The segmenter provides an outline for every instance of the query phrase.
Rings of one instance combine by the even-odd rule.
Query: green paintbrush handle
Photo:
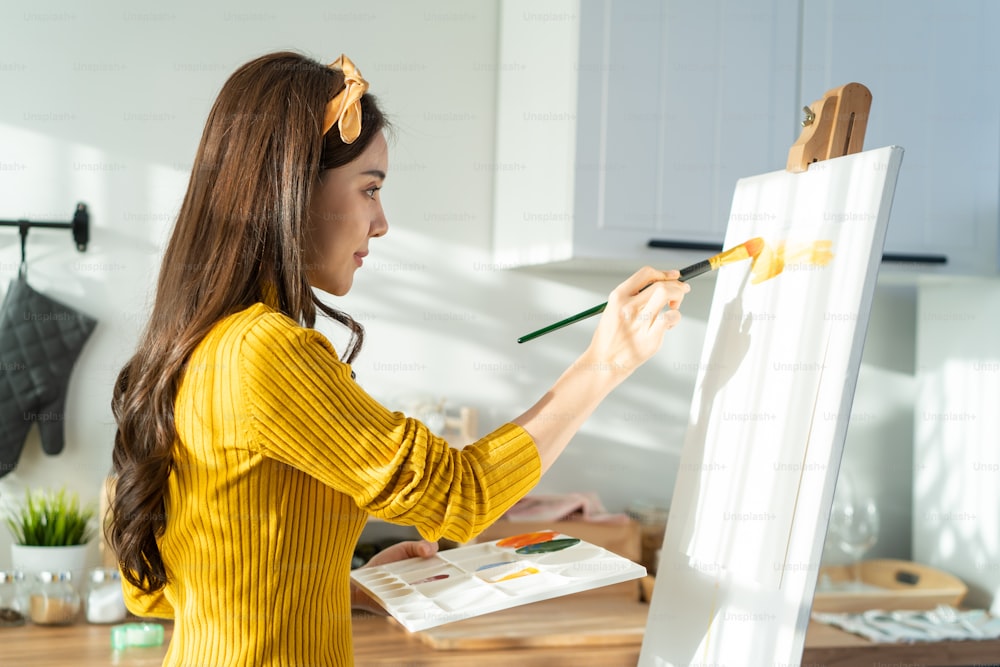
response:
[[[604,303],[581,312],[548,326],[518,338],[516,342],[521,343],[526,342],[584,319],[594,316],[603,312],[608,304]],[[709,260],[705,260],[681,269],[679,280],[682,282],[707,272],[712,268]],[[641,288],[640,292],[644,290],[654,283]]]
[[[605,302],[555,323],[538,330],[525,335],[517,339],[517,343],[523,343],[576,322],[593,316],[602,313],[609,303]]]

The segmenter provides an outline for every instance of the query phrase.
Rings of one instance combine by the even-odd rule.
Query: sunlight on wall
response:
[[[919,343],[919,392],[915,422],[914,542],[915,558],[955,574],[970,585],[966,605],[1000,606],[995,596],[1000,586],[1000,451],[997,435],[1000,431],[1000,359],[994,338],[1000,319],[996,309],[984,305],[1000,301],[1000,287],[986,280],[973,283],[923,287],[920,298],[922,328]]]
[[[26,246],[28,281],[36,289],[97,319],[98,325],[76,363],[71,376],[64,423],[66,443],[62,454],[50,457],[43,454],[37,429],[29,431],[17,468],[0,481],[0,498],[4,503],[20,496],[24,489],[66,484],[86,501],[95,500],[100,482],[109,471],[114,425],[110,409],[111,385],[134,345],[139,330],[145,321],[161,252],[161,242],[173,220],[170,212],[186,184],[186,175],[174,169],[9,124],[0,124],[0,145],[4,145],[4,169],[0,183],[0,218],[69,222],[78,201],[87,204],[90,215],[90,241],[85,252],[76,251],[70,230],[30,228]],[[20,243],[16,228],[0,228],[0,282],[15,278],[20,257]],[[7,556],[8,531],[0,531],[0,562]],[[163,213],[143,217],[150,208]]]

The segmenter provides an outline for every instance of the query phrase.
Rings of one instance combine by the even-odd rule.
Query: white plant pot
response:
[[[82,581],[86,565],[86,560],[88,545],[60,546],[61,547],[29,546],[11,544],[11,550],[13,569],[23,571],[27,577],[44,571],[55,572],[71,572],[75,583]]]

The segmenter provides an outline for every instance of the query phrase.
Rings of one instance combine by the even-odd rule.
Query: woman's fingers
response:
[[[666,307],[674,309],[679,307],[684,297],[690,290],[690,286],[677,280],[679,271],[659,271],[645,266],[616,288],[609,298],[609,304],[613,303],[620,311],[624,319],[644,317],[651,321]]]
[[[390,546],[373,556],[366,566],[375,566],[415,557],[422,557],[426,558],[434,555],[438,549],[437,543],[425,541],[405,541]]]
[[[627,374],[643,363],[658,350],[662,342],[665,331],[675,326],[681,319],[677,309],[690,289],[689,285],[679,281],[679,271],[661,271],[645,266],[620,284],[609,296],[608,305],[592,340],[590,351],[600,359],[602,365]]]
[[[619,285],[613,292],[623,296],[631,296],[648,289],[651,285],[659,282],[671,280],[675,281],[679,279],[680,275],[679,271],[675,270],[662,271],[646,266],[637,271]]]
[[[680,322],[682,317],[680,311],[674,308],[659,313],[654,324],[660,326],[663,330],[668,330],[673,328]]]

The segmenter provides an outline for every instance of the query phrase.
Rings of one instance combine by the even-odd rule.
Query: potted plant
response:
[[[12,558],[14,568],[25,572],[56,571],[81,572],[85,566],[87,545],[95,531],[94,523],[95,509],[92,505],[81,505],[78,494],[62,489],[56,491],[26,492],[24,503],[7,517],[7,523],[13,535]]]

